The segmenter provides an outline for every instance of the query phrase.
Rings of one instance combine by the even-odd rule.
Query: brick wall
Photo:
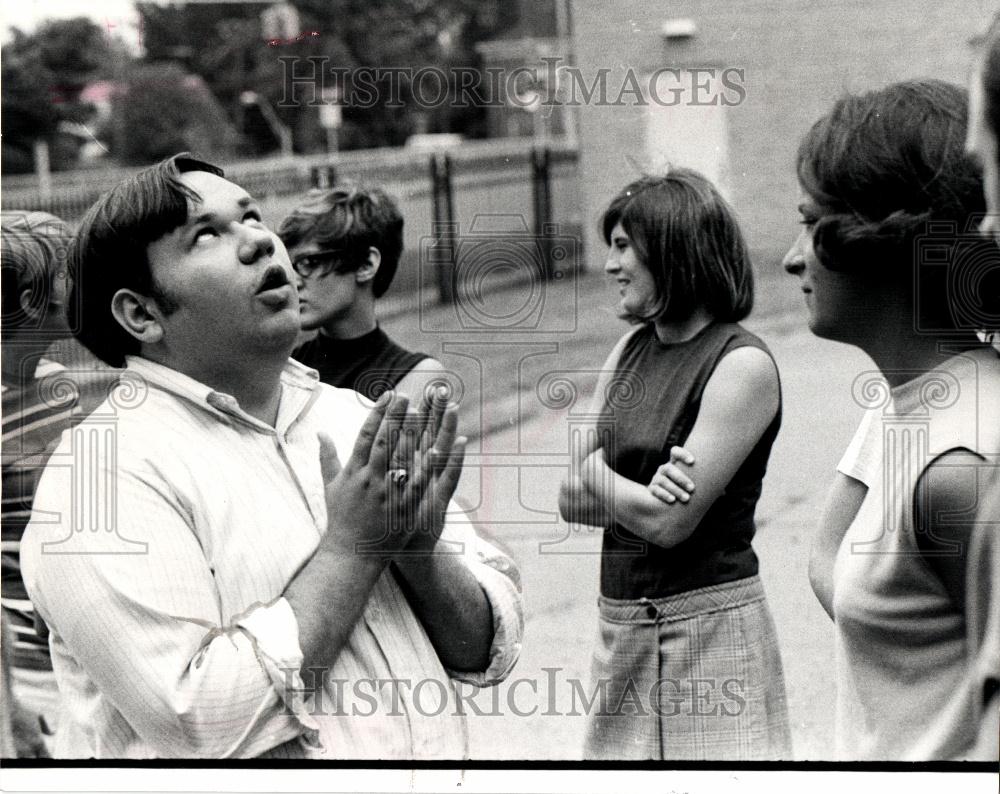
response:
[[[793,167],[795,151],[802,135],[842,92],[874,88],[907,77],[932,76],[965,84],[971,58],[970,40],[997,6],[996,0],[683,0],[670,2],[651,0],[576,0],[573,4],[574,47],[577,63],[586,74],[606,66],[614,70],[608,84],[623,77],[626,66],[647,74],[663,67],[745,68],[745,100],[726,110],[729,145],[729,187],[762,271],[776,268],[781,254],[796,233],[797,186]],[[581,169],[584,223],[591,229],[589,265],[599,267],[605,250],[592,231],[597,217],[611,196],[636,174],[635,160],[642,157],[643,109],[636,107],[585,107],[579,110]],[[692,18],[699,28],[693,38],[671,43],[662,38],[660,27],[667,18]]]

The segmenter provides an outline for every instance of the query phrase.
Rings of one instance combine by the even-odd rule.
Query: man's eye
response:
[[[249,220],[254,221],[258,223],[262,223],[262,218],[259,212],[255,211],[249,211],[244,215],[243,220],[245,222]]]
[[[194,242],[198,243],[218,236],[216,230],[210,227],[206,227],[197,231],[194,237]]]

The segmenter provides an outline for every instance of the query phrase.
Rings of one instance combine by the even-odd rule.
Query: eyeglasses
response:
[[[298,257],[293,260],[292,266],[296,273],[303,278],[308,278],[317,273],[322,276],[337,269],[337,265],[341,263],[344,251],[332,249],[315,252]]]

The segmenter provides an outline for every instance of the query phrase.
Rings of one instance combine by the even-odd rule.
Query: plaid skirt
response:
[[[622,600],[600,597],[599,635],[592,666],[593,706],[589,715],[584,753],[586,759],[763,760],[791,759],[792,751],[782,665],[774,625],[759,577],[755,576],[657,599]]]

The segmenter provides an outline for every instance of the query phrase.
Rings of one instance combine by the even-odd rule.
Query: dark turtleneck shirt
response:
[[[320,333],[295,351],[293,357],[302,363],[317,370],[321,381],[336,387],[353,389],[374,401],[385,391],[395,387],[418,363],[430,357],[423,353],[408,351],[391,340],[381,328],[377,328],[355,339],[335,339]]]

